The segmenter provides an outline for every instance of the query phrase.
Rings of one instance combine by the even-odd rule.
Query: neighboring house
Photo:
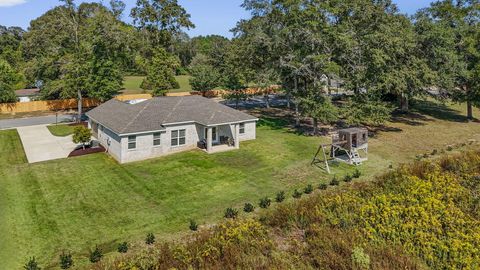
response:
[[[325,86],[324,91],[329,91],[333,90],[337,91],[341,89],[343,87],[344,81],[338,76],[332,73],[333,74],[322,74],[320,80],[324,85]]]
[[[40,89],[36,88],[32,88],[34,89],[23,89],[17,90],[15,91],[16,95],[19,100],[19,102],[28,102],[36,100],[40,97]]]
[[[143,160],[182,151],[194,149],[198,147],[209,153],[238,149],[241,141],[256,139],[256,124],[257,118],[214,101],[200,96],[186,96],[184,97],[160,97],[147,100],[134,104],[130,104],[113,99],[88,112],[89,125],[94,135],[113,157],[121,163]]]

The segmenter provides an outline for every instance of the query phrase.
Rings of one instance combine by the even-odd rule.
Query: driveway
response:
[[[29,163],[33,163],[38,162],[59,159],[68,157],[69,153],[73,151],[77,145],[72,142],[72,136],[60,137],[53,136],[47,128],[45,124],[36,126],[21,127],[17,128],[20,137]]]

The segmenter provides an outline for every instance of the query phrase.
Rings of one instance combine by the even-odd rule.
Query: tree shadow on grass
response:
[[[419,114],[423,116],[429,116],[436,119],[441,120],[457,122],[468,122],[468,118],[459,111],[452,108],[447,105],[442,103],[429,100],[417,100],[413,106],[412,112]]]

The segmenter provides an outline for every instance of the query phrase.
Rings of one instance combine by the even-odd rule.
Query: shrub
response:
[[[189,229],[192,231],[197,231],[198,229],[198,225],[196,221],[192,220],[190,220]]]
[[[267,208],[269,207],[271,203],[271,199],[267,197],[260,199],[259,206],[262,208]]]
[[[24,269],[27,270],[41,270],[41,269],[38,264],[38,263],[35,258],[36,257],[31,257],[33,258],[30,258],[28,262],[25,264]]]
[[[438,151],[439,150],[435,149],[431,152],[431,156],[434,156],[438,154]]]
[[[90,252],[89,258],[91,263],[95,263],[100,261],[103,256],[102,251],[102,250],[97,247],[99,246],[96,246],[94,250]]]
[[[343,182],[350,182],[354,179],[353,178],[350,174],[346,174],[348,175],[345,175],[343,180],[345,181]]]
[[[448,147],[447,145],[447,151],[452,151],[453,149],[453,147],[449,145]]]
[[[227,218],[231,218],[233,219],[237,217],[238,215],[238,210],[234,208],[228,208],[225,210],[224,217]]]
[[[285,192],[283,191],[279,192],[276,195],[276,202],[278,202],[279,203],[284,201],[285,199]]]
[[[366,270],[370,269],[370,259],[369,255],[364,252],[363,248],[359,247],[355,247],[352,252],[351,259],[352,257],[352,264],[358,269],[366,269]]]
[[[319,185],[319,189],[322,190],[326,190],[328,187],[328,185],[324,183],[323,183]]]
[[[90,140],[92,135],[91,130],[83,126],[78,126],[74,128],[74,130],[72,140],[75,143],[81,143],[83,147],[84,150],[85,148],[85,144],[89,142],[90,142]]]
[[[297,199],[301,197],[302,196],[302,192],[299,192],[296,188],[293,193],[293,197]]]
[[[358,167],[354,172],[352,176],[357,179],[361,177],[361,173],[358,169]]]
[[[310,184],[308,185],[304,188],[304,193],[307,194],[311,194],[313,191],[313,186]]]
[[[145,242],[147,245],[151,245],[155,243],[155,237],[153,233],[148,233],[146,237]]]
[[[120,253],[127,253],[128,249],[128,245],[127,242],[123,242],[119,244],[117,250]]]
[[[430,155],[428,153],[424,153],[426,154],[423,154],[423,158],[428,158]]]
[[[331,186],[338,186],[340,183],[336,176],[334,176],[330,183]]]
[[[243,208],[245,212],[249,213],[254,211],[254,207],[253,204],[249,203],[245,203],[244,208]]]
[[[60,265],[61,269],[68,269],[73,266],[73,262],[72,255],[70,253],[66,254],[63,251],[62,254],[60,256]]]

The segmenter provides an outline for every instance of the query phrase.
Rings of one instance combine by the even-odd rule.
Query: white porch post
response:
[[[211,127],[207,127],[207,136],[206,141],[207,139],[207,144],[206,148],[207,152],[210,152],[212,148],[212,129]]]
[[[240,126],[239,124],[235,124],[234,127],[235,131],[234,138],[234,144],[235,148],[239,149],[239,143],[240,145],[239,138]]]

